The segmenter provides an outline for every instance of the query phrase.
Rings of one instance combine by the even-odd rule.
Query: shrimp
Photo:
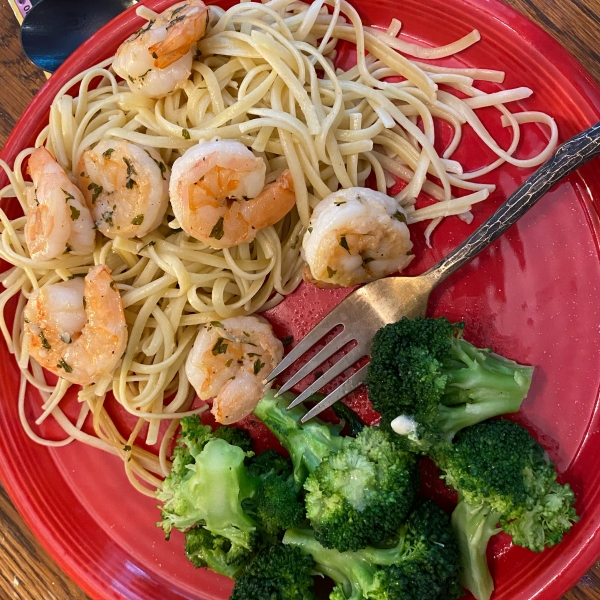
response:
[[[26,193],[27,209],[27,222],[24,230],[26,243],[32,259],[36,261],[50,260],[68,252],[76,254],[87,254],[93,251],[95,244],[95,233],[91,216],[81,192],[54,158],[45,148],[39,147],[29,157],[28,170],[34,185],[27,188]]]
[[[209,20],[209,10],[201,0],[186,0],[169,8],[126,40],[118,49],[112,66],[115,72],[127,82],[132,92],[156,98],[166,95],[183,86],[190,76],[193,59],[194,44],[205,35]]]
[[[84,280],[77,278],[54,284],[46,284],[32,294],[24,310],[25,330],[28,340],[29,353],[41,366],[58,376],[76,384],[88,385],[105,376],[110,376],[119,363],[126,348],[128,335],[121,296],[110,274],[110,270],[103,264],[91,268]]]
[[[219,423],[230,424],[240,420],[252,412],[268,388],[263,383],[264,379],[280,361],[283,356],[283,344],[275,337],[269,324],[262,319],[254,316],[242,316],[225,319],[221,322],[212,322],[200,330],[186,363],[186,375],[202,401],[214,398],[212,412]]]
[[[169,170],[155,149],[142,147],[127,141],[102,140],[91,150],[84,152],[79,163],[80,181],[85,197],[96,227],[101,233],[110,238],[118,236],[127,238],[142,237],[157,227],[161,222],[168,206],[168,194]]]
[[[307,264],[303,274],[304,279],[320,287],[349,286],[367,282],[398,272],[405,268],[413,259],[411,242],[405,212],[394,199],[382,193],[366,188],[355,187],[337,191],[324,198],[314,210],[309,227],[303,238],[302,255]]]
[[[191,236],[214,248],[228,248],[244,242],[250,242],[255,238],[257,231],[274,224],[285,216],[293,207],[296,201],[291,174],[288,170],[284,171],[276,181],[264,187],[266,167],[262,158],[257,157],[239,141],[217,139],[209,142],[203,142],[189,149],[174,162],[169,192],[172,207],[181,227]]]

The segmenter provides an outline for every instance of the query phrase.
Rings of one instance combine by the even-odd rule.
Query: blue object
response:
[[[26,55],[36,65],[48,72],[54,72],[72,52],[104,25],[123,11],[136,3],[136,0],[97,0],[93,2],[81,2],[81,0],[37,0],[23,22],[21,29],[21,42]]]

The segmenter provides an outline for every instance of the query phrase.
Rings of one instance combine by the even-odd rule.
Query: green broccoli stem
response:
[[[442,372],[447,379],[440,407],[440,429],[446,440],[450,441],[459,430],[496,416],[517,412],[530,387],[533,371],[533,367],[526,367],[484,349],[480,349],[461,339],[454,339],[451,352],[454,360],[445,361]]]
[[[276,398],[275,391],[270,390],[255,408],[254,413],[270,430],[284,447],[288,450],[294,467],[294,478],[297,486],[301,486],[308,477],[328,454],[341,450],[347,442],[343,437],[339,436],[340,427],[324,423],[317,419],[313,419],[308,423],[301,425],[300,420],[306,413],[303,407],[298,406],[290,410],[286,408],[295,398],[294,394],[285,393]]]
[[[369,553],[362,551],[341,553],[334,549],[326,549],[315,539],[314,534],[311,530],[295,530],[287,530],[283,539],[283,544],[298,547],[305,554],[311,555],[316,563],[316,570],[331,578],[337,584],[341,587],[347,600],[361,600],[366,597],[367,591],[374,587],[374,579],[377,568],[370,559]]]
[[[471,506],[461,499],[459,493],[459,503],[452,514],[451,523],[458,542],[461,558],[461,568],[460,581],[461,585],[470,591],[477,600],[489,600],[494,588],[493,580],[489,570],[486,553],[489,539],[502,530],[497,527],[499,514],[483,505]]]
[[[527,367],[493,353],[486,349],[480,349],[461,339],[453,339],[451,354],[455,360],[445,361],[442,371],[447,378],[445,393],[442,402],[447,405],[473,401],[486,401],[498,395],[505,396],[513,401],[522,400],[526,395],[529,389],[533,373],[533,367]]]
[[[457,432],[466,427],[471,426],[494,417],[510,413],[518,412],[522,401],[522,397],[508,399],[498,396],[488,401],[483,402],[463,404],[449,407],[444,405],[439,405],[439,429],[442,434],[445,441],[451,441]]]
[[[189,492],[196,506],[211,508],[204,516],[205,528],[214,534],[225,537],[240,546],[250,548],[247,536],[256,529],[256,524],[245,512],[242,507],[242,501],[253,496],[256,490],[257,482],[248,476],[244,462],[246,455],[238,446],[232,446],[222,439],[213,439],[206,444],[203,450],[196,458],[196,473],[189,481]]]

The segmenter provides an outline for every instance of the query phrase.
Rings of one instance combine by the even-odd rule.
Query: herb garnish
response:
[[[216,343],[212,349],[212,354],[216,356],[220,354],[225,354],[227,351],[228,345],[223,337],[219,337]]]
[[[224,217],[220,217],[216,223],[213,227],[209,236],[209,237],[214,238],[218,240],[222,239],[224,235],[224,230],[223,226],[224,222]]]

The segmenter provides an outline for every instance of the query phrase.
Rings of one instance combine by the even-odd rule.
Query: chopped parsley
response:
[[[102,156],[108,159],[110,159],[113,152],[114,152],[114,148],[108,148],[104,153],[103,151]]]
[[[233,358],[232,358],[228,360],[225,364],[226,367],[230,367],[233,361]]]
[[[124,445],[123,448],[124,451],[127,452],[131,452],[132,448],[130,445]]]
[[[83,296],[83,307],[85,310],[87,306],[87,302],[85,296]]]
[[[139,214],[132,219],[131,224],[132,224],[137,226],[142,224],[144,220],[144,216],[143,214]]]
[[[147,149],[145,151],[152,160],[156,163],[160,170],[161,174],[161,178],[164,180],[166,179],[164,175],[166,171],[166,165],[161,161],[156,160],[150,153]]]
[[[65,253],[70,253],[72,251],[72,247],[67,243],[65,249]]]
[[[151,29],[155,21],[154,19],[148,22],[147,26],[139,29],[136,33],[135,37],[133,37],[131,41],[135,40],[136,39],[142,35],[142,34]]]
[[[334,202],[334,205],[339,207],[340,206],[346,203],[346,201],[341,201],[339,202]]]
[[[127,167],[127,177],[128,179],[126,183],[126,189],[132,189],[138,183],[130,176],[138,174],[128,158],[124,157],[123,156],[123,160]]]
[[[214,238],[218,240],[222,239],[224,235],[224,230],[223,226],[224,222],[224,217],[220,217],[216,223],[213,227],[209,236],[210,238]]]
[[[171,20],[169,24],[166,28],[167,31],[172,27],[179,22],[180,22],[185,19],[186,15],[181,15]]]
[[[340,239],[340,246],[342,246],[350,255],[350,251],[346,238],[346,236],[342,236]]]
[[[61,189],[65,195],[66,199],[66,201],[73,200],[75,199],[73,195],[72,195],[68,192],[65,190],[61,188]]]
[[[51,350],[51,346],[45,336],[42,330],[39,334],[39,335],[41,342],[42,347],[47,350]]]
[[[186,5],[182,5],[173,10],[170,16],[170,18],[172,18],[180,12],[186,8]]]
[[[65,370],[65,372],[70,373],[73,371],[72,367],[66,363],[64,359],[61,358],[57,365],[57,367]]]
[[[227,351],[228,345],[223,337],[219,337],[216,343],[212,349],[212,353],[215,357],[216,356],[220,354],[225,354]]]
[[[71,220],[73,221],[77,220],[80,216],[81,213],[80,212],[78,209],[71,205],[70,207],[71,213]]]
[[[309,234],[313,232],[313,227],[308,227],[308,230]]]
[[[392,216],[392,218],[397,220],[403,223],[407,224],[407,220],[405,214],[399,210],[397,210]]]
[[[96,201],[98,197],[103,191],[103,187],[93,182],[91,182],[88,186],[87,190],[93,190],[92,197],[92,203],[94,204]]]
[[[182,128],[182,137],[187,140],[190,140],[191,138],[190,134],[188,130],[184,128],[183,130]]]
[[[107,211],[102,214],[101,220],[102,219],[103,220],[111,227],[114,225],[113,218],[114,211]]]
[[[259,358],[258,357],[254,363],[254,375],[258,375],[258,374],[265,365],[265,363],[261,362]]]
[[[116,286],[115,281],[111,281],[109,285],[110,285],[111,289],[116,290],[117,290]]]
[[[221,322],[217,321],[211,321],[210,324],[211,326],[219,328],[224,328],[223,324]]]
[[[140,252],[145,249],[149,247],[151,247],[155,245],[157,243],[154,241],[155,240],[151,241],[147,244],[141,248],[139,252]]]
[[[328,277],[330,278],[334,276],[337,272],[337,270],[330,269],[332,268],[328,266],[327,265],[327,269]]]

